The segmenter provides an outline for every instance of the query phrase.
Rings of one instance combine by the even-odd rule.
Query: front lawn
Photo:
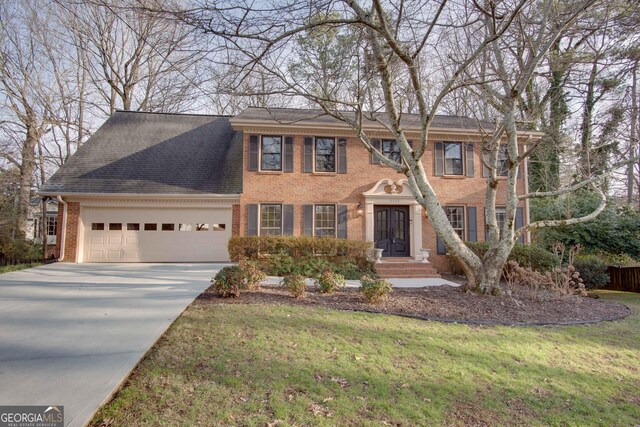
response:
[[[0,267],[0,274],[17,271],[26,269],[34,267],[41,265],[40,263],[28,263],[24,264],[8,265]]]
[[[559,327],[482,327],[422,321],[386,315],[337,311],[325,308],[282,305],[223,304],[219,300],[197,301],[181,316],[147,356],[119,394],[96,415],[92,425],[259,425],[355,425],[589,425],[626,426],[640,424],[640,295],[602,291],[602,297],[629,305],[633,313],[624,321],[585,326]]]

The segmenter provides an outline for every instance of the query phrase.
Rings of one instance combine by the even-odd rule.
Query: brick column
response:
[[[80,202],[67,202],[67,218],[65,234],[64,257],[64,261],[69,262],[76,262],[77,260],[78,237],[79,231],[79,226]]]

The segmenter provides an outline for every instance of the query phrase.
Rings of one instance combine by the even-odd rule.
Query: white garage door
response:
[[[195,262],[228,261],[227,243],[231,235],[232,208],[107,208],[87,207],[82,209],[81,213],[84,230],[83,249],[83,262]]]

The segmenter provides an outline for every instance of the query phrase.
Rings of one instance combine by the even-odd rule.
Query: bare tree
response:
[[[129,0],[107,0],[98,2],[86,1],[78,3],[58,2],[66,19],[66,28],[78,43],[78,48],[89,57],[78,57],[79,65],[87,70],[92,84],[103,101],[100,105],[108,105],[106,113],[111,113],[118,109],[161,112],[193,111],[199,108],[195,95],[202,77],[195,65],[202,56],[198,41],[188,28],[168,20],[160,19],[144,10],[144,2]]]
[[[546,0],[515,0],[500,2],[469,2],[447,1],[427,3],[417,1],[383,2],[375,0],[365,5],[356,0],[326,1],[270,3],[271,7],[255,10],[246,2],[204,2],[203,6],[186,10],[157,4],[154,10],[162,16],[176,18],[217,40],[221,51],[232,51],[244,58],[238,76],[239,81],[256,72],[278,78],[279,84],[274,90],[289,96],[306,99],[329,115],[350,125],[362,144],[384,164],[407,176],[410,188],[417,201],[426,209],[431,225],[463,267],[470,287],[486,292],[497,286],[504,264],[516,241],[523,233],[536,228],[589,221],[603,209],[606,197],[596,211],[583,218],[538,222],[515,229],[515,212],[519,200],[562,194],[598,181],[598,177],[592,177],[574,187],[556,192],[516,194],[516,179],[521,163],[534,151],[535,145],[522,154],[518,150],[518,131],[516,121],[522,95],[558,37],[575,23],[596,0],[561,2]],[[489,229],[489,250],[483,259],[474,254],[452,228],[424,169],[423,159],[433,118],[445,101],[462,89],[477,91],[498,112],[496,128],[490,131],[484,144],[483,162],[488,169],[486,200]],[[299,37],[308,37],[323,31],[352,32],[360,36],[350,53],[355,69],[348,79],[305,81],[287,71],[287,59],[299,44]],[[395,138],[401,150],[402,162],[397,163],[385,157],[373,147],[363,125],[368,121],[375,121],[386,127]],[[502,189],[507,202],[505,227],[498,231],[495,206],[498,189],[497,170],[500,145],[507,145],[509,164],[507,184]],[[419,118],[421,133],[418,143],[410,147],[403,124],[400,91],[411,91]],[[461,55],[442,54],[443,41],[455,47]],[[367,102],[372,84],[378,87],[378,102]],[[317,70],[305,76],[326,76]]]
[[[47,104],[50,93],[45,89],[48,85],[41,60],[40,46],[34,41],[33,33],[39,31],[36,11],[31,8],[19,9],[12,3],[5,3],[0,11],[0,90],[4,96],[3,112],[7,119],[1,123],[2,136],[7,142],[0,153],[3,158],[17,168],[20,177],[15,227],[24,239],[26,229],[30,198],[38,165],[36,150],[48,128],[46,112],[43,106]]]

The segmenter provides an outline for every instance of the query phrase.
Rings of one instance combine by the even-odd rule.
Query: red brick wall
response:
[[[79,228],[80,206],[80,202],[67,202],[67,211],[64,252],[64,261],[69,262],[76,262],[77,258],[78,238]]]
[[[233,204],[232,207],[232,236],[239,236],[240,234],[240,229],[241,209],[240,204]]]
[[[56,242],[54,250],[54,256],[59,259],[61,251],[60,253],[62,239],[62,228],[64,212],[63,204],[61,202],[58,207],[56,235],[57,235]]]
[[[348,206],[348,239],[365,240],[365,229],[364,216],[358,217],[356,213],[357,204],[364,203],[363,192],[369,191],[377,181],[387,178],[396,181],[405,177],[390,168],[382,165],[371,165],[370,155],[358,140],[351,138],[347,138],[347,174],[327,173],[303,173],[303,136],[294,136],[294,173],[272,172],[247,172],[248,146],[249,133],[245,131],[244,140],[243,191],[241,198],[239,234],[244,235],[247,229],[247,216],[246,205],[257,203],[285,203],[294,205],[294,235],[302,235],[302,205],[324,203],[344,204]],[[472,206],[477,207],[477,227],[479,240],[484,240],[484,214],[485,180],[482,176],[482,165],[479,157],[481,144],[475,143],[475,177],[437,177],[433,175],[434,145],[431,141],[423,158],[423,163],[429,179],[443,206],[449,205]],[[427,219],[423,217],[423,247],[432,249],[431,259],[438,271],[449,271],[449,264],[447,256],[436,256],[436,236]],[[505,204],[504,191],[505,180],[501,179],[499,186],[497,205]],[[524,179],[518,179],[519,193],[524,191]],[[450,141],[460,141],[460,137],[451,137]]]

